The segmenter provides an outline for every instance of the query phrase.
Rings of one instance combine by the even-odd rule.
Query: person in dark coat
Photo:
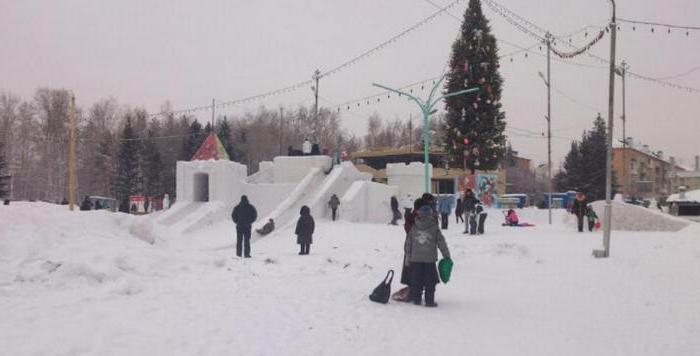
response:
[[[296,225],[295,233],[297,236],[297,242],[300,246],[300,250],[299,255],[308,255],[310,251],[310,246],[312,243],[312,236],[315,229],[315,225],[314,220],[310,213],[310,209],[307,205],[303,205],[300,211],[300,217]]]
[[[439,220],[439,215],[437,207],[437,200],[435,196],[431,194],[426,192],[421,196],[422,202],[423,200],[424,205],[429,205],[431,208],[433,212],[433,217],[435,218],[436,222]]]
[[[485,226],[485,221],[487,217],[487,213],[484,208],[480,201],[475,207],[475,214],[476,230],[476,234],[484,234]]]
[[[250,258],[250,243],[252,223],[257,219],[257,212],[254,206],[250,204],[246,195],[242,195],[241,198],[240,203],[234,208],[231,216],[233,221],[236,225],[237,240],[236,249],[236,256],[241,257],[243,251],[244,258]]]
[[[389,223],[392,225],[398,225],[397,221],[401,219],[401,213],[399,209],[399,204],[398,200],[396,196],[392,196],[390,202],[390,204],[392,212],[392,221]]]
[[[471,219],[474,215],[476,206],[479,201],[474,195],[473,191],[471,189],[467,189],[462,203],[464,215],[466,216],[465,223],[465,234],[470,232],[470,227],[472,224]]]
[[[81,202],[80,210],[83,211],[87,211],[92,210],[93,205],[89,198],[89,196],[85,196],[85,197],[82,203]]]
[[[586,206],[587,206],[585,195],[581,192],[577,192],[576,197],[572,205],[571,210],[571,214],[574,214],[577,218],[578,232],[583,232],[583,226],[585,215],[586,217],[587,210]]]
[[[268,222],[260,229],[257,229],[256,232],[261,235],[264,236],[274,231],[275,226],[274,221],[271,217]]]
[[[445,240],[436,221],[433,217],[433,213],[432,208],[428,205],[424,205],[418,211],[415,222],[408,235],[404,247],[405,254],[407,257],[404,266],[408,265],[410,269],[411,279],[410,289],[413,303],[417,305],[421,304],[423,291],[425,290],[425,306],[430,307],[436,307],[435,298],[435,287],[439,280],[436,264],[437,258],[437,250],[439,249],[444,258],[450,258],[450,253]]]
[[[330,199],[328,203],[328,204],[331,209],[332,217],[332,221],[336,220],[337,211],[339,204],[340,206],[340,201],[336,194],[333,194]]]
[[[455,211],[456,219],[456,223],[462,222],[464,222],[463,214],[464,210],[463,204],[461,198],[458,198],[456,204]]]

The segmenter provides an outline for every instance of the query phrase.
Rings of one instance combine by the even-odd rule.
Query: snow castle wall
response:
[[[279,156],[274,158],[273,163],[273,179],[272,183],[299,183],[309,172],[313,168],[320,167],[324,172],[329,170],[332,165],[332,158],[327,156]]]
[[[414,197],[420,197],[424,192],[424,163],[420,162],[412,162],[408,165],[401,163],[387,164],[386,168],[387,180],[388,185],[398,187],[398,199],[403,200],[409,193]],[[432,178],[432,165],[429,165],[428,169],[429,177]]]
[[[341,198],[341,204],[339,208],[339,218],[351,222],[389,223],[392,218],[392,213],[390,205],[390,201],[391,197],[399,194],[399,187],[367,181],[357,181],[352,184],[347,191]]]
[[[195,177],[202,174],[208,175],[208,201],[220,201],[230,205],[237,201],[241,195],[243,182],[245,182],[247,174],[247,170],[246,166],[232,161],[212,160],[206,161],[178,161],[176,164],[176,194],[178,202],[193,202],[198,200],[196,196],[198,181]]]

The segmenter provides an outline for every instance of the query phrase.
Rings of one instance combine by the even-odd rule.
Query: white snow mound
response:
[[[692,222],[672,216],[654,209],[620,202],[616,201],[612,201],[612,222],[611,224],[612,230],[623,231],[662,231],[677,232],[687,227]],[[604,223],[604,217],[605,201],[596,201],[591,204],[594,210],[600,219],[601,223]]]

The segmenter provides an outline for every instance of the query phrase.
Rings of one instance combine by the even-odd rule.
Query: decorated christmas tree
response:
[[[505,137],[503,133],[505,126],[505,113],[501,111],[501,97],[503,80],[499,73],[498,49],[495,37],[491,33],[488,21],[483,15],[480,0],[470,0],[461,28],[461,34],[453,45],[449,71],[446,82],[445,93],[478,87],[478,92],[446,98],[446,120],[445,143],[454,163],[473,172],[477,169],[486,170],[498,168],[505,152]]]

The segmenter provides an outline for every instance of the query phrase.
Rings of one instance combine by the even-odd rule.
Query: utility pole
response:
[[[435,106],[444,99],[450,97],[478,91],[480,88],[474,88],[462,90],[455,92],[446,94],[434,99],[437,90],[445,78],[444,74],[434,85],[430,92],[428,98],[424,101],[410,94],[400,90],[391,88],[375,83],[372,85],[380,88],[393,92],[399,95],[399,96],[404,95],[410,100],[414,101],[420,108],[423,116],[423,134],[424,168],[424,190],[426,193],[430,193],[429,159],[429,147],[430,143],[429,138],[429,116],[436,112]]]
[[[77,179],[76,168],[77,164],[76,159],[76,142],[77,138],[76,131],[76,119],[75,96],[71,94],[70,109],[70,137],[68,170],[69,178],[68,176],[69,186],[68,188],[69,192],[69,208],[72,212],[76,203],[76,197]]]
[[[283,143],[283,123],[284,125],[283,116],[283,107],[280,107],[280,123],[279,142],[279,155],[281,156],[283,151],[282,147]]]
[[[212,102],[212,106],[211,110],[212,114],[211,124],[212,132],[215,132],[215,100],[213,97]]]
[[[613,140],[614,112],[615,66],[616,36],[617,23],[616,25],[616,5],[614,0],[610,0],[612,11],[610,24],[609,24],[611,36],[610,58],[609,81],[609,94],[608,117],[608,126],[606,160],[606,180],[605,205],[604,228],[604,234],[603,238],[604,250],[594,250],[593,255],[598,258],[605,258],[609,257],[610,251],[610,242],[612,215],[612,144]]]
[[[544,82],[547,88],[547,114],[545,118],[547,122],[547,131],[548,161],[547,166],[548,170],[547,177],[547,188],[548,192],[547,196],[548,208],[548,221],[550,226],[552,223],[552,171],[551,148],[551,68],[550,64],[551,52],[552,35],[548,31],[545,35],[545,40],[547,47],[547,71],[546,78],[540,71],[538,74]]]
[[[551,148],[551,70],[550,66],[551,48],[551,39],[552,35],[548,32],[546,33],[547,51],[547,115],[547,127],[548,149],[548,188],[549,192],[548,197],[548,222],[550,226],[552,223],[552,171]]]
[[[321,77],[321,73],[318,69],[313,73],[312,79],[315,80],[314,93],[315,100],[314,109],[314,121],[315,119],[314,126],[314,143],[319,144],[319,114],[318,99],[319,85],[319,81]]]
[[[627,169],[627,153],[626,149],[627,147],[626,124],[626,84],[625,80],[626,76],[626,72],[628,68],[628,64],[623,60],[621,63],[620,67],[616,70],[616,74],[620,75],[622,79],[622,126],[622,132],[623,138],[622,142],[623,146],[623,162],[622,175],[624,182],[625,189],[625,193],[629,195],[630,187],[630,180],[626,173]]]

